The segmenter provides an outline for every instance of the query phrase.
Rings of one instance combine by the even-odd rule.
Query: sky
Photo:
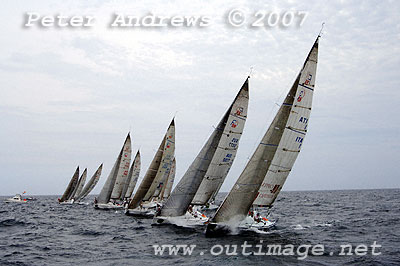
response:
[[[399,108],[400,88],[400,1],[295,1],[159,1],[4,1],[0,10],[0,26],[2,35],[0,45],[0,196],[24,192],[35,195],[59,195],[63,193],[78,164],[82,170],[87,167],[89,178],[100,164],[104,163],[103,173],[93,193],[99,193],[129,132],[133,140],[133,153],[140,149],[142,161],[141,177],[143,177],[171,120],[175,115],[176,135],[176,183],[181,178],[231,103],[247,76],[251,72],[248,117],[236,158],[221,191],[229,191],[243,169],[269,125],[285,95],[290,88],[324,22],[319,48],[319,57],[311,118],[302,150],[283,190],[314,190],[399,188],[400,112]],[[141,18],[147,15],[171,17],[176,16],[204,16],[209,18],[209,25],[192,27],[173,26],[161,27],[110,27],[116,14],[129,15]],[[38,22],[29,27],[25,26],[28,14],[33,12],[45,16],[94,16],[94,25],[89,27],[38,26]],[[292,23],[273,25],[272,12],[294,14]],[[245,19],[244,24],[236,27],[228,24],[232,10],[239,10]],[[261,17],[266,14],[259,27],[251,26]],[[301,25],[299,14],[307,14]]]

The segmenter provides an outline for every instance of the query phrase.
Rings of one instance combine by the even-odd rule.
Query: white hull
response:
[[[10,198],[5,200],[3,200],[7,203],[26,203],[27,201],[28,200],[17,199],[19,200],[11,198]]]
[[[259,233],[264,233],[276,225],[276,221],[271,221],[265,218],[261,218],[258,222],[248,215],[243,221],[236,225],[211,223],[207,227],[206,232],[206,236],[212,237],[215,236],[219,236],[233,234],[238,234],[244,231],[251,231]]]
[[[153,218],[152,225],[175,225],[181,227],[193,228],[196,227],[201,227],[207,224],[208,221],[208,217],[198,212],[191,213],[187,212],[185,215],[181,216],[173,217],[169,217],[157,216]]]
[[[105,210],[112,209],[122,209],[123,207],[123,205],[114,204],[112,203],[103,204],[99,203],[95,203],[97,204],[94,204],[94,208],[97,209],[101,209]]]
[[[154,208],[152,209],[145,208],[139,209],[141,208],[138,208],[134,209],[125,209],[125,214],[129,216],[141,217],[148,218],[153,218],[155,214],[155,210]]]

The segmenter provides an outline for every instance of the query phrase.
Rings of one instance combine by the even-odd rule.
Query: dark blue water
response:
[[[57,205],[57,196],[40,196],[37,201],[21,204],[4,202],[2,196],[0,204],[0,265],[170,265],[174,264],[191,265],[263,265],[290,264],[327,265],[337,264],[380,265],[400,265],[400,189],[386,190],[318,191],[310,192],[282,192],[275,206],[271,216],[279,221],[276,228],[265,234],[247,233],[219,238],[206,238],[201,230],[189,230],[171,226],[151,227],[151,220],[141,219],[125,216],[122,212],[96,210],[90,205]],[[267,244],[293,245],[295,251],[301,245],[324,245],[323,255],[313,255],[309,251],[305,259],[297,253],[293,255],[257,255],[257,244],[266,247],[262,252],[267,252]],[[155,255],[153,244],[196,245],[192,255],[183,255],[181,251],[176,255]],[[350,244],[353,250],[359,245],[366,244],[368,249],[366,255],[340,255],[341,245]],[[218,254],[221,246],[230,245],[231,252],[234,244],[238,246],[237,255]],[[242,254],[241,246],[245,242],[253,247],[244,250],[254,252],[250,255]],[[373,255],[370,245],[375,242],[382,247],[375,247],[374,251],[381,255]]]

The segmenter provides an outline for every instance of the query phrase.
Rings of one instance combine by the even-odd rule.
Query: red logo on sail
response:
[[[236,128],[236,127],[238,124],[237,120],[233,120],[230,125],[231,125],[232,128]]]
[[[236,111],[236,115],[242,115],[243,111],[244,111],[243,107],[238,107]]]
[[[305,96],[305,92],[303,89],[302,92],[301,90],[297,99],[298,102],[302,102],[301,101],[304,97]]]

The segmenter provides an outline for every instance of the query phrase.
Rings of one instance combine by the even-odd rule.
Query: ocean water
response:
[[[37,201],[21,204],[4,202],[5,197],[0,197],[0,265],[195,265],[292,265],[296,264],[315,265],[400,265],[400,204],[399,189],[382,190],[311,191],[293,192],[282,192],[271,214],[271,219],[278,219],[277,226],[266,233],[246,232],[218,238],[206,238],[202,229],[187,229],[170,226],[151,226],[151,220],[125,216],[122,211],[107,211],[95,210],[91,203],[87,205],[58,205],[56,196],[39,196]],[[169,255],[167,247],[162,255],[156,254],[153,245],[195,245],[191,255],[184,255],[182,249],[176,254]],[[266,254],[270,245],[281,245],[287,252],[283,254]],[[314,255],[305,245],[323,245],[324,251]],[[349,245],[341,256],[341,245]],[[253,246],[246,248],[243,254],[243,244]],[[352,248],[352,255],[348,254],[348,248]],[[374,250],[370,247],[376,241]],[[219,200],[223,199],[224,195],[219,195]],[[358,255],[353,254],[358,247]],[[236,255],[233,249],[237,246]],[[291,256],[290,249],[294,251]],[[296,251],[301,246],[300,252]]]

